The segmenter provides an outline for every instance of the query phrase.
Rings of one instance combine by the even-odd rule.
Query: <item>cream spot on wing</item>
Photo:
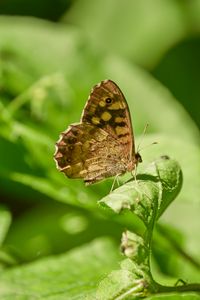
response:
[[[131,140],[128,136],[124,135],[125,136],[120,136],[120,144],[125,144],[126,146],[131,143]]]
[[[92,105],[91,103],[90,110],[91,113],[95,113],[96,109],[96,105]]]
[[[92,117],[92,119],[91,120],[94,125],[98,125],[100,122],[100,118],[96,117]]]
[[[116,123],[120,123],[124,121],[124,118],[120,117],[116,117],[115,120]]]
[[[124,135],[128,133],[129,131],[127,127],[116,126],[115,130],[117,135]]]
[[[62,168],[60,168],[60,171],[63,172],[69,171],[71,168],[72,167],[68,165]]]
[[[112,110],[117,110],[121,108],[120,103],[121,102],[116,102],[111,105],[107,107],[109,108],[107,109]]]
[[[63,157],[63,155],[60,151],[59,153],[59,149],[58,151],[55,155],[55,158],[58,159],[62,157]]]
[[[109,110],[115,110],[122,109],[126,107],[124,102],[120,101],[116,101],[118,102],[115,102],[109,106],[108,107]]]
[[[105,107],[106,104],[105,103],[102,99],[99,103],[99,106],[104,107]]]
[[[100,142],[107,139],[108,133],[103,130],[99,130],[94,133],[94,138],[96,141],[100,141]]]
[[[109,82],[109,80],[107,79],[105,80],[104,80],[101,82],[105,84]]]
[[[122,107],[125,108],[126,108],[126,103],[125,102],[121,102]]]
[[[109,121],[112,117],[112,115],[108,112],[106,111],[102,113],[101,118],[105,121]]]
[[[67,145],[64,139],[64,138],[61,137],[61,140],[58,141],[57,144],[59,147],[62,146],[66,146]]]
[[[94,87],[99,88],[101,86],[101,82],[95,85],[97,86]]]
[[[87,172],[84,168],[81,172],[80,170],[80,175],[81,177],[85,177],[87,174]]]

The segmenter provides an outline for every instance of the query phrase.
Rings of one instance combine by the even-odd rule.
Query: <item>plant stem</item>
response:
[[[156,282],[154,282],[155,286],[154,285],[155,289],[153,293],[164,293],[181,292],[200,292],[200,284],[196,283],[190,284],[186,284],[179,286],[165,286],[161,285]]]

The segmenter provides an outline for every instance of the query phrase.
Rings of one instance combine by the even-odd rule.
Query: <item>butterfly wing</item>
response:
[[[92,89],[82,115],[81,122],[84,123],[91,124],[100,128],[101,128],[113,136],[113,138],[118,140],[120,142],[117,144],[123,144],[124,146],[123,154],[129,162],[135,155],[135,148],[134,139],[130,114],[128,105],[124,96],[122,92],[118,86],[114,82],[110,80],[104,80],[98,84]]]
[[[79,123],[81,124],[71,125],[66,132],[62,133],[60,139],[57,143],[57,148],[54,157],[56,161],[58,169],[63,172],[70,178],[83,178],[87,185],[96,182],[104,178],[114,176],[114,175],[124,173],[126,170],[126,161],[120,160],[118,159],[123,151],[123,146],[119,144],[117,140],[112,137],[109,133],[100,128],[87,124]]]
[[[132,170],[135,165],[135,149],[130,115],[128,106],[124,96],[118,86],[112,80],[106,80],[95,86],[92,90],[83,112],[80,124],[71,125],[61,136],[60,140],[57,143],[56,151],[54,157],[56,161],[58,169],[63,172],[70,178],[83,178],[87,185],[98,181],[104,178],[114,176]]]

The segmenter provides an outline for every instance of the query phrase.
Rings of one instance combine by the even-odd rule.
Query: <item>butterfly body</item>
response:
[[[141,159],[140,155],[135,152],[135,147],[131,120],[128,105],[123,94],[117,85],[112,80],[105,80],[93,88],[83,111],[80,123],[71,125],[66,131],[62,133],[60,138],[56,144],[56,151],[54,156],[58,169],[70,178],[82,178],[87,185],[97,182],[105,178],[123,174],[128,171],[132,171]]]

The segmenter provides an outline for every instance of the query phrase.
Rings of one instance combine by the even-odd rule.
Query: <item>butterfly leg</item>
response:
[[[117,174],[114,178],[110,191],[110,193],[113,191],[115,184],[116,181],[119,187],[120,186],[119,181],[119,175],[121,174]]]
[[[134,170],[131,171],[131,173],[136,183],[137,181],[138,183],[137,179],[137,166],[136,164]]]
[[[116,179],[118,187],[120,186],[119,174],[118,177]]]

